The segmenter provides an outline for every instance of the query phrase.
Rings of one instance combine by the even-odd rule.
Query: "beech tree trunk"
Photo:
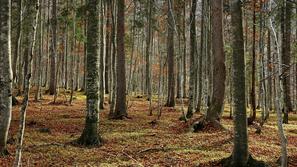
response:
[[[27,40],[28,40],[27,46],[29,50],[28,54],[24,56],[27,62],[25,65],[26,70],[24,70],[24,96],[22,102],[22,106],[20,110],[20,114],[19,129],[17,137],[17,143],[16,154],[14,163],[13,167],[18,167],[22,165],[21,162],[22,151],[25,129],[26,113],[29,101],[30,86],[30,82],[32,74],[31,66],[35,51],[35,47],[37,32],[37,28],[39,16],[39,0],[33,0],[31,1],[26,1],[25,3],[25,7],[26,5],[29,14],[25,19],[26,31],[24,31],[24,35],[25,35]]]
[[[196,52],[196,18],[195,14],[196,12],[197,0],[192,0],[192,7],[190,15],[191,24],[190,25],[190,65],[189,63],[190,72],[189,91],[189,101],[188,110],[186,116],[187,118],[191,118],[193,115],[193,109],[195,104],[194,93],[195,93],[194,90],[195,82],[194,82],[196,77],[195,66],[194,61],[195,63],[195,55],[197,55]]]
[[[78,144],[86,146],[98,146],[102,144],[102,141],[98,131],[99,115],[99,109],[100,111],[99,104],[99,46],[98,42],[99,38],[99,20],[98,18],[100,10],[99,5],[100,0],[88,0],[87,3],[88,16],[87,19],[87,62],[86,91],[87,96],[86,103],[87,107],[86,108],[86,113],[85,126],[82,134],[78,140]]]
[[[52,8],[52,24],[51,22],[52,30],[52,38],[51,47],[50,64],[50,80],[49,91],[50,95],[54,95],[56,91],[56,65],[57,47],[57,10],[57,4],[56,0],[52,0],[53,7]]]
[[[236,166],[246,166],[249,158],[248,145],[247,123],[245,91],[245,70],[244,47],[243,29],[242,22],[242,4],[240,0],[231,0],[231,19],[233,39],[232,47],[233,49],[233,58],[232,62],[233,66],[233,94],[234,102],[233,100],[234,108],[234,133],[235,131],[234,140],[234,144],[232,157],[233,165]]]
[[[125,64],[126,66],[125,59],[125,0],[118,0],[117,3],[118,10],[117,15],[117,61],[116,67],[117,73],[116,82],[117,80],[116,104],[115,108],[114,119],[123,119],[123,118],[128,116],[126,105],[126,73]]]
[[[223,36],[223,1],[210,1],[211,9],[211,18],[212,16],[211,23],[212,33],[211,38],[212,36],[212,41],[213,65],[213,75],[212,94],[211,99],[210,106],[207,111],[206,119],[212,122],[220,119],[221,114],[223,110],[224,103],[225,89],[226,72],[225,63],[224,45]]]
[[[168,19],[167,17],[168,24],[168,28],[167,43],[168,65],[168,84],[167,82],[168,88],[168,93],[166,106],[169,107],[174,107],[175,105],[175,63],[174,44],[174,32],[175,26],[174,22],[173,9],[173,1],[171,0],[167,0],[168,2]]]
[[[10,22],[11,18],[11,0],[0,0],[0,37],[0,44],[1,42],[0,49],[0,88],[1,86],[0,95],[0,156],[8,155],[7,146],[7,140],[9,127],[10,127],[12,103],[12,78],[11,55],[11,26]]]
[[[293,109],[291,100],[290,81],[291,83],[290,76],[290,70],[291,66],[290,62],[291,56],[291,24],[292,6],[291,2],[287,2],[286,0],[283,1],[282,23],[282,54],[281,58],[282,68],[282,80],[283,80],[282,84],[284,92],[284,123],[288,123],[288,113],[293,111]]]

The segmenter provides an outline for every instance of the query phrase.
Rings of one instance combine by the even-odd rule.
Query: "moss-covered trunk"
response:
[[[101,145],[101,138],[98,131],[99,113],[99,54],[98,49],[99,51],[99,45],[97,41],[99,40],[99,22],[98,18],[99,14],[99,0],[88,0],[87,5],[88,14],[87,21],[88,22],[87,27],[87,62],[86,91],[87,95],[86,104],[87,105],[86,112],[86,116],[85,127],[81,136],[78,140],[78,144],[86,146],[96,146]]]

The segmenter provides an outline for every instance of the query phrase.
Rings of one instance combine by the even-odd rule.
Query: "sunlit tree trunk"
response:
[[[17,143],[16,154],[14,163],[13,167],[18,167],[22,165],[21,162],[22,151],[25,128],[26,114],[26,113],[29,101],[30,86],[30,82],[32,74],[32,60],[34,56],[35,50],[35,46],[37,33],[37,29],[39,13],[39,0],[34,0],[30,1],[26,1],[25,5],[27,8],[27,12],[30,14],[25,18],[24,22],[26,27],[24,31],[25,38],[28,40],[27,43],[29,50],[28,54],[24,56],[27,62],[25,65],[24,76],[25,76],[24,81],[24,96],[22,102],[22,106],[20,110],[19,129],[17,137]]]

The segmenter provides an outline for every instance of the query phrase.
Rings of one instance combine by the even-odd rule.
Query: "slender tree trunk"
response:
[[[151,74],[151,56],[152,58],[151,46],[152,40],[151,42],[152,36],[152,6],[154,2],[153,0],[147,0],[147,19],[148,23],[146,39],[146,95],[147,93],[150,106],[149,104],[149,115],[152,115],[151,101],[152,95],[152,87]]]
[[[194,61],[195,63],[196,49],[196,17],[195,13],[196,13],[197,0],[192,0],[192,7],[190,15],[191,24],[190,25],[190,65],[190,72],[189,91],[189,101],[188,110],[186,116],[187,118],[191,118],[193,116],[194,100],[195,102],[194,95],[194,89],[195,83],[194,83],[196,76],[195,70],[195,66]]]
[[[40,30],[39,39],[39,52],[38,65],[36,70],[37,72],[37,82],[35,94],[34,99],[35,97],[35,101],[38,101],[41,97],[41,86],[40,88],[42,75],[41,65],[43,58],[43,18],[40,18],[39,21],[39,25],[40,27],[39,32]],[[43,0],[40,0],[40,5],[41,7],[39,11],[39,16],[42,17],[42,13],[43,3],[44,5]]]
[[[109,94],[110,90],[109,85],[110,75],[109,77],[110,72],[110,68],[111,52],[111,11],[111,3],[110,1],[106,1],[106,28],[105,45],[105,83],[105,93],[108,94]]]
[[[28,106],[30,87],[30,82],[32,74],[31,66],[33,57],[34,57],[35,47],[36,38],[39,13],[39,0],[35,0],[33,1],[28,1],[27,0],[26,5],[29,15],[26,19],[27,21],[24,23],[28,23],[28,28],[25,34],[27,39],[30,39],[29,46],[30,46],[29,53],[28,55],[25,55],[26,60],[27,58],[28,63],[26,63],[27,69],[24,74],[25,78],[24,97],[23,96],[22,106],[20,110],[20,116],[19,129],[17,137],[17,144],[16,155],[13,167],[17,167],[21,166],[21,156],[25,129],[25,125],[26,111]]]
[[[250,96],[251,106],[252,112],[251,110],[250,117],[248,123],[251,124],[255,121],[256,117],[256,50],[255,46],[256,38],[256,1],[253,1],[253,34],[252,51],[252,68],[251,89]]]
[[[183,75],[184,79],[183,86],[183,95],[185,99],[187,96],[187,43],[186,32],[187,34],[186,27],[186,5],[187,1],[184,1],[183,8],[183,26],[182,30],[183,38]]]
[[[127,94],[129,94],[130,90],[133,94],[133,90],[131,90],[133,82],[132,78],[133,74],[132,72],[134,56],[135,54],[135,39],[136,33],[135,31],[136,27],[135,29],[136,15],[137,3],[138,2],[134,1],[133,17],[133,21],[131,29],[132,37],[132,42],[131,57],[130,61],[129,70],[128,83]]]
[[[274,72],[275,73],[277,69],[277,76],[275,78],[275,108],[277,112],[277,121],[279,137],[281,142],[281,167],[287,167],[288,163],[287,152],[287,140],[284,132],[282,115],[281,106],[281,96],[282,98],[281,86],[282,84],[280,78],[282,74],[281,73],[281,66],[282,66],[279,62],[277,68]],[[271,16],[269,18],[270,30],[274,39],[274,41],[277,53],[278,60],[280,60],[282,55],[281,55],[280,51],[280,47],[277,35],[273,24],[273,20]],[[271,12],[272,8],[272,1],[269,1],[269,9]]]
[[[72,41],[71,48],[72,46],[71,51],[71,58],[70,62],[71,60],[70,67],[70,82],[71,92],[70,96],[69,103],[72,104],[74,92],[74,65],[75,61],[76,45],[76,10],[75,12],[76,8],[75,0],[72,0],[72,4],[74,9],[72,9],[73,24]]]
[[[291,100],[290,81],[290,70],[291,66],[290,62],[291,56],[291,21],[292,9],[292,5],[291,3],[284,0],[283,2],[283,6],[282,27],[283,30],[282,35],[282,55],[281,59],[282,67],[282,77],[283,83],[282,81],[284,92],[284,123],[288,123],[288,113],[293,111],[292,103]]]
[[[168,84],[168,93],[166,106],[169,107],[174,107],[175,105],[175,62],[174,43],[174,32],[175,28],[173,10],[173,1],[171,0],[167,0],[168,2],[168,19],[167,17],[168,24],[168,28],[167,43],[168,61]]]
[[[17,67],[17,62],[20,61],[20,56],[21,46],[22,30],[22,25],[23,5],[23,0],[20,0],[17,2],[18,6],[18,19],[17,34],[15,44],[15,50],[12,64],[13,78],[13,82],[15,82],[17,77],[17,71],[16,73]]]
[[[116,99],[116,84],[117,86],[116,77],[117,77],[116,72],[116,50],[115,33],[115,24],[114,9],[115,7],[114,2],[115,1],[111,0],[110,5],[109,3],[111,10],[111,24],[112,22],[111,29],[111,49],[112,53],[111,58],[111,83],[110,81],[112,89],[111,90],[111,100],[109,116],[111,118],[113,118],[114,114]]]
[[[52,8],[52,24],[51,22],[52,29],[52,38],[51,47],[50,64],[50,80],[49,91],[50,95],[54,95],[56,91],[56,84],[55,86],[56,80],[56,66],[57,48],[57,4],[56,0],[52,0],[53,7]]]
[[[203,82],[202,75],[203,77],[202,64],[203,58],[205,55],[205,42],[204,44],[205,37],[205,33],[204,35],[205,29],[205,15],[204,17],[206,7],[205,6],[205,0],[202,0],[202,8],[201,23],[201,27],[200,44],[200,51],[198,69],[198,99],[196,108],[196,112],[200,112],[201,111],[202,97],[203,84],[201,83]]]
[[[104,83],[104,5],[102,0],[101,0],[100,7],[100,40],[100,73],[99,71],[100,79],[100,98],[99,100],[100,104],[100,109],[104,109],[104,96],[105,92]]]
[[[0,49],[0,83],[1,87],[0,96],[0,133],[0,157],[4,156],[9,154],[7,150],[7,140],[9,127],[10,127],[12,103],[12,79],[11,56],[11,0],[1,0],[0,11],[0,44],[1,42]]]
[[[270,111],[272,111],[273,94],[272,91],[272,74],[273,60],[271,56],[271,35],[270,30],[268,30],[267,41],[267,68],[268,74],[267,72],[268,80],[267,94],[268,100],[268,110],[269,110],[267,114],[268,114],[269,114]],[[268,115],[267,116],[268,119]]]

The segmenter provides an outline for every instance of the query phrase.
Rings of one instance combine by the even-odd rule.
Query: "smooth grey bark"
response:
[[[275,81],[275,107],[277,114],[277,120],[278,132],[281,143],[281,167],[286,167],[288,166],[288,162],[287,143],[287,138],[286,138],[283,126],[283,121],[282,117],[281,104],[282,94],[281,90],[282,80],[280,80],[281,75],[282,71],[281,72],[282,65],[280,64],[282,63],[278,63],[277,70],[276,68],[272,68],[275,70],[273,72],[277,74],[274,81]],[[275,45],[277,54],[274,56],[277,56],[278,62],[281,60],[280,46],[277,35],[276,31],[273,24],[275,22],[274,21],[271,15],[269,18],[270,30],[272,34],[274,41],[273,41]],[[272,8],[272,1],[269,1],[269,9],[271,12]]]
[[[11,0],[0,0],[0,37],[0,88],[1,86],[0,93],[0,157],[8,154],[7,147],[7,140],[9,127],[10,127],[12,103],[12,78],[11,55],[11,22],[10,24],[11,16]]]
[[[78,144],[86,146],[98,146],[102,144],[101,138],[99,134],[98,128],[99,118],[99,109],[100,111],[99,102],[99,46],[98,42],[99,38],[99,20],[98,18],[100,10],[99,5],[100,0],[88,0],[87,3],[88,16],[87,19],[87,62],[86,91],[87,96],[86,103],[87,107],[86,108],[86,113],[85,126],[82,134],[78,140]]]
[[[244,47],[243,29],[242,22],[242,4],[240,0],[231,0],[231,17],[232,31],[233,37],[232,35],[233,43],[232,41],[233,57],[232,63],[233,65],[233,86],[234,122],[234,144],[232,158],[234,166],[246,166],[249,157],[248,146],[247,118],[246,111],[245,86],[245,70]]]

